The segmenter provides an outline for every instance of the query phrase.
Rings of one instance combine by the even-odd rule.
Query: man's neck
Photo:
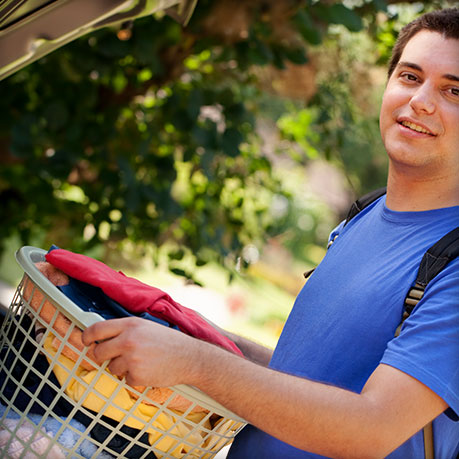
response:
[[[440,177],[433,174],[426,174],[420,175],[399,170],[390,164],[388,178],[386,204],[389,209],[397,211],[423,211],[454,206],[459,205],[459,175],[445,177]]]

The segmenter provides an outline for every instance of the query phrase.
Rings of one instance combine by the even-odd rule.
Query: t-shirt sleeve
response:
[[[428,284],[423,297],[402,327],[400,335],[389,342],[381,362],[396,368],[417,379],[443,398],[457,416],[459,412],[459,258],[452,262]]]

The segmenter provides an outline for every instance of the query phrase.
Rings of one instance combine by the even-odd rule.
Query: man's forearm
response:
[[[258,343],[252,341],[241,336],[225,331],[225,335],[235,343],[242,352],[247,359],[260,365],[264,366],[268,366],[272,356],[273,351],[270,349]]]
[[[252,424],[271,435],[298,448],[330,457],[384,457],[421,427],[414,426],[411,432],[398,432],[391,424],[394,413],[365,393],[360,394],[275,371],[229,354],[214,347],[203,346],[200,372],[191,383]]]
[[[246,358],[251,361],[259,364],[264,366],[268,365],[271,359],[273,351],[267,347],[236,334],[228,331],[219,326],[200,314],[199,315],[223,335],[225,336],[236,344]]]
[[[350,439],[359,438],[361,423],[349,422],[349,417],[354,418],[351,412],[355,407],[359,395],[332,387],[319,384],[289,375],[277,372],[237,357],[218,355],[220,350],[209,349],[199,376],[192,383],[222,404],[265,432],[301,449],[333,457],[351,457],[350,451],[355,449],[355,445],[347,445]],[[324,418],[329,418],[328,425],[324,425]],[[327,415],[324,411],[332,411],[333,415]]]

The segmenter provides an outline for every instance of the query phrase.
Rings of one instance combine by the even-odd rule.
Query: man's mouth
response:
[[[432,132],[414,123],[409,121],[403,120],[404,121],[399,121],[399,124],[410,129],[414,131],[432,136],[436,136]]]

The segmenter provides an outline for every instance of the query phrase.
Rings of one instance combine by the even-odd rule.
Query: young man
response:
[[[235,440],[228,457],[248,459],[259,458],[363,457],[424,458],[422,428],[433,419],[436,458],[454,458],[459,452],[459,347],[459,259],[454,260],[429,284],[421,301],[404,324],[399,337],[393,338],[402,314],[405,295],[413,283],[423,253],[445,234],[459,225],[459,8],[426,14],[403,29],[395,48],[380,115],[381,133],[389,158],[387,194],[362,211],[345,226],[341,225],[332,233],[339,236],[299,294],[274,353],[239,337],[231,336],[246,355],[244,359],[175,331],[140,319],[118,319],[95,324],[84,332],[85,345],[106,339],[95,347],[95,357],[101,361],[110,360],[110,370],[134,385],[168,386],[182,383],[196,386],[251,423]]]

